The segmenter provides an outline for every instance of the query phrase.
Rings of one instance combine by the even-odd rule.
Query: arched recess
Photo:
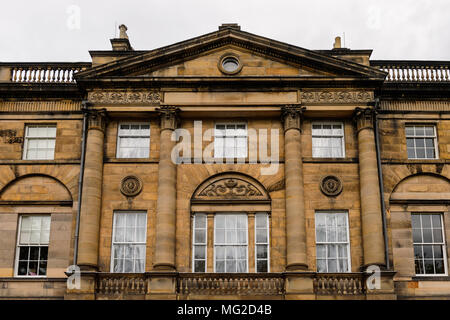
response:
[[[445,242],[449,244],[450,238],[450,182],[448,178],[434,173],[419,173],[406,176],[396,184],[389,198],[390,207],[388,212],[390,232],[390,246],[392,251],[393,265],[398,277],[411,277],[422,274],[421,268],[417,269],[418,261],[420,267],[423,256],[419,253],[419,260],[415,249],[416,245],[421,251],[422,240],[414,240],[413,223],[413,214],[427,215],[431,214],[436,215],[441,215],[443,223],[443,234],[446,238]],[[445,256],[450,257],[449,247]]]
[[[33,204],[37,203],[44,204],[67,205],[72,205],[73,200],[69,189],[59,180],[51,176],[39,174],[32,174],[30,175],[25,175],[15,179],[7,184],[0,192],[0,203],[7,204]]]
[[[445,202],[450,203],[450,181],[445,177],[435,174],[428,173],[424,174],[419,174],[411,175],[401,180],[394,188],[390,196],[390,203],[404,203],[411,204],[416,203]]]
[[[213,212],[222,211],[261,211],[270,212],[271,200],[269,193],[261,183],[255,179],[245,174],[233,172],[226,172],[212,176],[200,184],[193,193],[191,200],[191,208],[192,212],[205,211]]]

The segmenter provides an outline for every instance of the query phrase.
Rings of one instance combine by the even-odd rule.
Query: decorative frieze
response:
[[[374,100],[374,93],[371,91],[302,91],[301,94],[301,100],[303,104],[308,103],[366,103],[370,102]]]
[[[133,90],[133,91],[122,90],[106,91],[102,91],[96,90],[88,93],[88,100],[93,103],[110,104],[159,104],[163,101],[161,92],[159,91],[142,90],[140,91]]]
[[[3,137],[5,142],[10,144],[19,143],[19,144],[23,143],[23,137],[18,137],[16,136],[17,134],[16,130],[0,130],[0,137]]]

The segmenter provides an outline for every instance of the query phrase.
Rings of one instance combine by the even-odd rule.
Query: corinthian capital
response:
[[[284,124],[284,130],[286,131],[290,129],[296,129],[300,130],[301,118],[302,113],[303,113],[306,108],[301,106],[302,105],[298,104],[296,105],[286,105],[281,108],[282,114],[282,121]]]
[[[99,130],[103,132],[105,132],[107,119],[107,113],[105,109],[100,109],[102,110],[90,110],[86,111],[88,115],[88,129],[94,129]]]
[[[356,108],[354,113],[353,120],[355,121],[357,129],[357,132],[364,129],[373,129],[373,120],[376,113],[376,111],[372,108]]]
[[[174,130],[177,128],[178,118],[179,108],[178,108],[174,106],[163,106],[157,109],[159,112],[161,120],[161,130],[167,130],[165,129]]]

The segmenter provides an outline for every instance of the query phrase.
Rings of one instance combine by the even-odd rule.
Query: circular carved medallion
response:
[[[323,177],[320,183],[320,188],[323,193],[328,196],[335,196],[339,195],[342,191],[343,187],[341,180],[336,176],[332,175],[328,175],[328,176]]]
[[[120,190],[122,194],[129,197],[133,197],[139,194],[142,190],[142,183],[140,179],[136,176],[132,175],[128,176],[127,176],[122,179],[121,184]]]

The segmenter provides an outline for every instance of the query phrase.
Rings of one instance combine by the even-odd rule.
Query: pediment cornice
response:
[[[225,46],[233,46],[247,50],[263,56],[297,66],[305,66],[344,77],[370,78],[384,80],[386,73],[377,69],[320,53],[259,36],[243,31],[231,29],[225,29],[158,49],[127,57],[80,72],[76,76],[77,82],[88,80],[116,77],[138,77],[148,72],[190,59]]]

